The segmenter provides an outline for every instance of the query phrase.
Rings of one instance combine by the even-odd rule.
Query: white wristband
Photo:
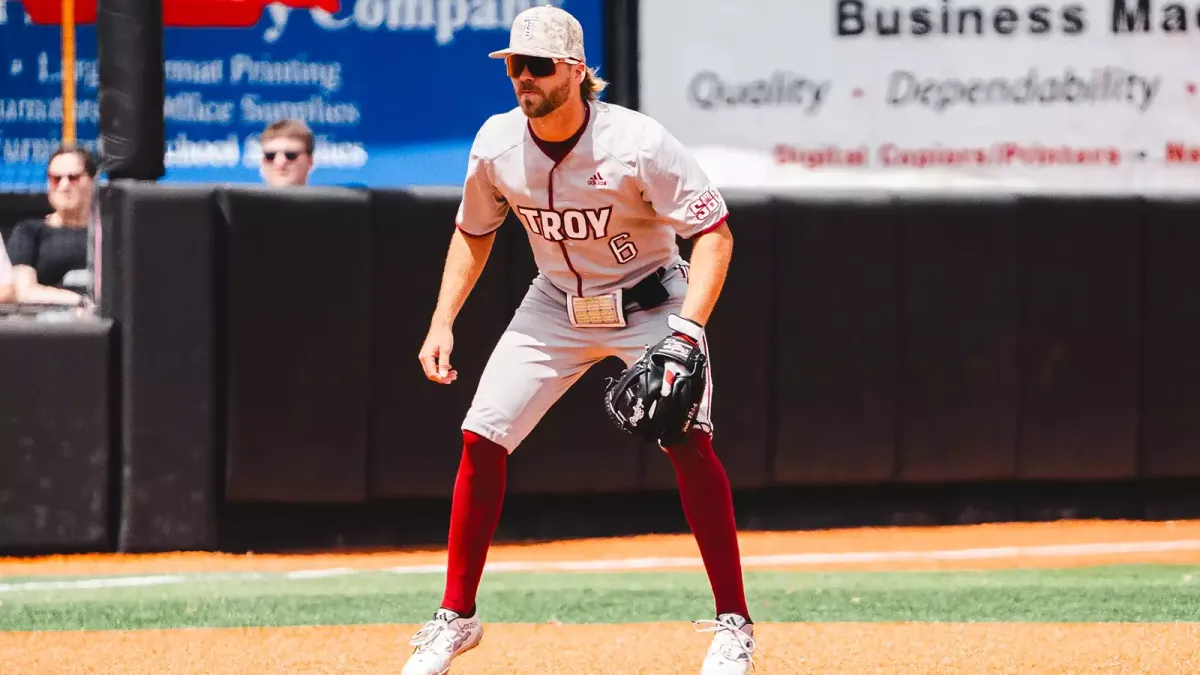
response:
[[[686,335],[694,340],[698,343],[702,340],[704,328],[701,325],[693,321],[686,319],[675,314],[670,314],[667,319],[668,327],[675,331]]]

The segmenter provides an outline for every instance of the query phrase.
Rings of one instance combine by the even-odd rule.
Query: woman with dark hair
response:
[[[43,218],[20,221],[14,229],[7,246],[12,266],[16,300],[21,303],[63,305],[86,305],[88,301],[84,296],[61,286],[69,272],[88,269],[88,225],[91,214],[92,194],[97,165],[90,153],[78,146],[62,145],[51,155],[47,170],[47,193],[53,212]]]

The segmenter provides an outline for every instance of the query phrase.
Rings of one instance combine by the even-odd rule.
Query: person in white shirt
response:
[[[5,248],[2,236],[0,236],[0,303],[12,303],[15,299],[15,288],[13,280],[12,267]]]

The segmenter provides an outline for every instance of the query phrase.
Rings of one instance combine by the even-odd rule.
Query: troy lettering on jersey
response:
[[[550,241],[601,239],[606,236],[612,210],[611,206],[595,209],[573,209],[555,210],[518,206],[515,210],[532,233],[539,235]]]

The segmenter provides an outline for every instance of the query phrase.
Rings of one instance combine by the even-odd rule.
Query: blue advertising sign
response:
[[[308,123],[317,137],[313,185],[366,185],[372,187],[461,184],[471,141],[486,117],[517,105],[502,61],[487,58],[488,52],[505,47],[514,17],[529,6],[552,3],[571,12],[583,26],[589,65],[603,66],[603,0],[342,0],[338,13],[270,5],[254,28],[166,28],[164,39],[166,87],[166,174],[162,182],[260,182],[258,135],[270,121],[296,117]],[[61,137],[61,31],[56,27],[30,24],[18,0],[0,0],[0,190],[43,189],[46,159]],[[94,26],[77,27],[77,137],[93,149],[98,132],[96,33]]]

